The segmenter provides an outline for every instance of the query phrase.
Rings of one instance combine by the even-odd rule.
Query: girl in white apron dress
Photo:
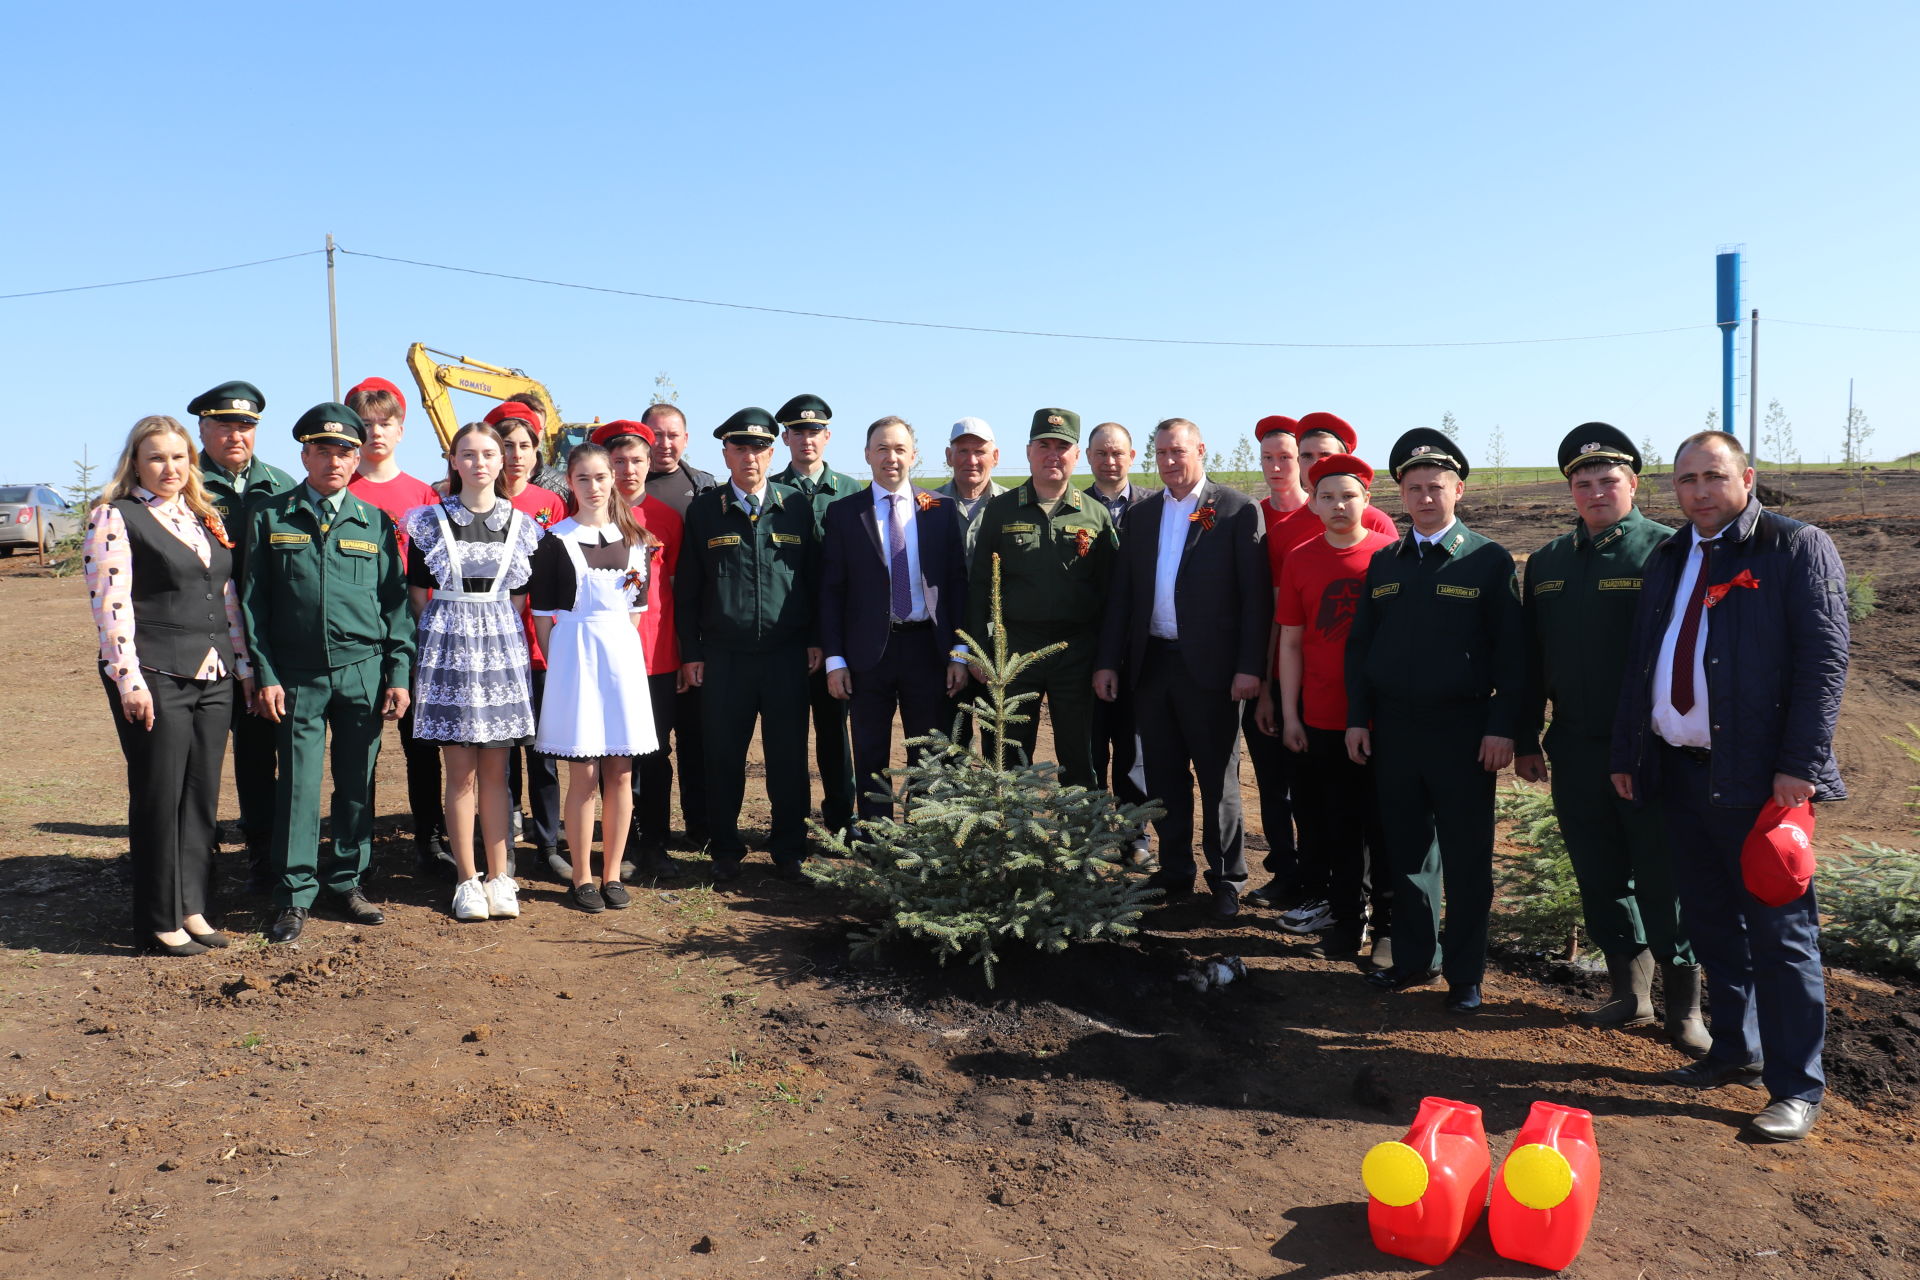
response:
[[[569,518],[553,525],[534,559],[531,603],[537,636],[549,663],[535,750],[568,764],[563,816],[572,858],[573,902],[588,913],[627,907],[631,899],[620,881],[620,867],[632,814],[632,757],[657,750],[644,654],[636,623],[654,591],[668,588],[653,581],[659,542],[639,525],[616,491],[606,449],[587,443],[572,450],[567,462]],[[595,793],[601,798],[602,872],[597,888],[593,876],[592,842]]]

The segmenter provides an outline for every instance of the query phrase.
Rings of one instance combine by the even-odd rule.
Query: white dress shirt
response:
[[[891,586],[891,529],[892,507],[899,506],[904,512],[903,525],[911,607],[909,617],[901,621],[922,622],[930,617],[921,567],[917,523],[918,510],[913,486],[909,484],[896,495],[876,482],[871,485],[875,522],[879,534],[882,558],[889,568],[889,582]],[[847,663],[843,655],[827,655],[824,668],[828,673],[846,667]],[[898,504],[888,501],[897,496]],[[891,595],[889,591],[888,601],[890,610]]]
[[[1184,499],[1176,499],[1170,491],[1164,491],[1158,539],[1153,602],[1149,630],[1150,637],[1177,641],[1179,633],[1175,602],[1175,589],[1192,515],[1197,510],[1205,483],[1203,478]]]
[[[1671,699],[1674,660],[1688,601],[1692,594],[1705,558],[1699,548],[1703,539],[1695,527],[1687,560],[1679,577],[1669,624],[1662,639],[1654,671],[1652,724],[1656,734],[1674,746],[1710,749],[1712,744],[1705,656],[1711,611],[1703,605],[1693,659],[1694,669],[1694,705],[1684,716],[1674,708]]]
[[[766,510],[766,501],[768,494],[767,486],[764,482],[761,488],[752,495],[757,505],[756,514],[764,514]],[[748,492],[742,489],[735,483],[729,480],[729,486],[737,502],[745,508]]]
[[[1449,521],[1445,527],[1436,533],[1430,536],[1420,533],[1416,528],[1413,532],[1417,545],[1424,544],[1439,545],[1443,544],[1458,522],[1457,518]]]

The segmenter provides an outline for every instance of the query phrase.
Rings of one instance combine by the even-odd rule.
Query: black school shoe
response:
[[[570,892],[570,898],[576,908],[588,914],[597,914],[607,910],[607,903],[599,889],[590,882],[573,886]]]
[[[606,908],[614,910],[626,909],[630,905],[631,897],[625,886],[616,881],[603,884],[599,894]]]

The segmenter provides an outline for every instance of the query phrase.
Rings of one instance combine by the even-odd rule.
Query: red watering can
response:
[[[1488,1222],[1494,1248],[1502,1257],[1557,1271],[1571,1264],[1583,1245],[1593,1219],[1601,1174],[1590,1111],[1540,1101],[1535,1103],[1494,1183]]]
[[[1402,1141],[1380,1143],[1369,1151],[1362,1164],[1362,1180],[1369,1194],[1368,1222],[1375,1245],[1384,1252],[1434,1266],[1451,1256],[1474,1226],[1486,1202],[1491,1162],[1480,1108],[1465,1103],[1430,1097],[1423,1099],[1412,1125]]]

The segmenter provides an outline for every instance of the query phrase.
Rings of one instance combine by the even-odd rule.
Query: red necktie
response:
[[[1708,583],[1712,540],[1700,542],[1701,564],[1689,598],[1674,652],[1670,691],[1670,701],[1675,710],[1683,716],[1689,713],[1695,704],[1694,664]]]

